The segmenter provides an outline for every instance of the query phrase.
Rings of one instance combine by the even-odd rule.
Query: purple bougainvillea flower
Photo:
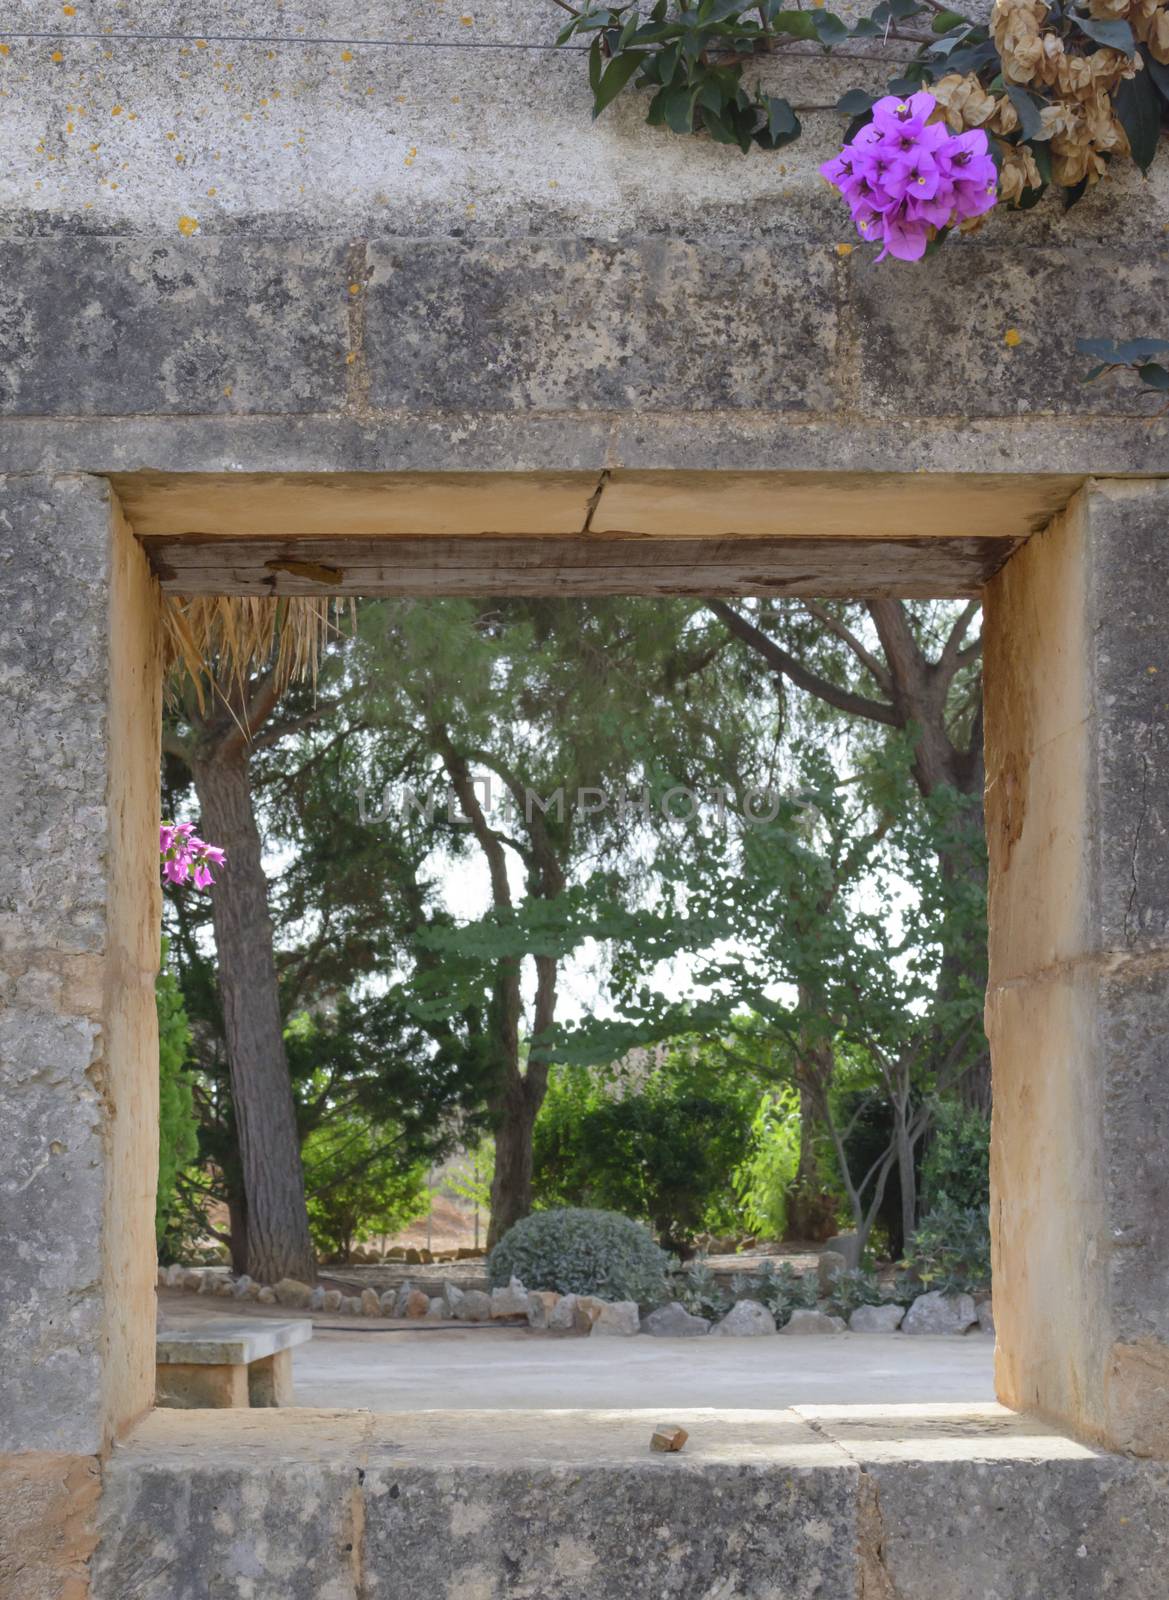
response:
[[[942,120],[931,121],[938,110],[933,96],[922,90],[906,98],[888,96],[874,104],[873,117],[833,159],[819,167],[823,176],[845,199],[860,237],[882,243],[878,261],[889,255],[902,260],[919,260],[938,231],[988,211],[997,201],[997,176],[982,129],[954,136]]]
[[[177,824],[161,824],[159,834],[161,863],[164,879],[173,884],[185,884],[191,877],[196,887],[204,889],[215,882],[209,867],[224,865],[227,853],[220,847],[210,845],[195,835],[194,824]]]

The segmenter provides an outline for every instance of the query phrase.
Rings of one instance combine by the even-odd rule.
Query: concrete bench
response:
[[[179,1408],[269,1407],[292,1404],[292,1348],[312,1338],[312,1322],[247,1319],[217,1319],[178,1330],[158,1334],[156,1345],[156,1402],[159,1406]]]

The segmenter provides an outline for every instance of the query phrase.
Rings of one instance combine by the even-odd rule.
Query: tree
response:
[[[946,603],[914,604],[889,598],[866,602],[760,601],[752,612],[720,600],[709,601],[710,609],[769,672],[782,705],[789,684],[829,709],[870,727],[894,730],[910,742],[914,783],[926,801],[950,791],[968,802],[959,809],[960,822],[937,839],[938,860],[943,876],[985,894],[986,865],[982,797],[985,779],[981,677],[981,636],[969,638],[980,608],[976,600],[959,607]],[[939,980],[943,990],[957,992],[970,972],[985,971],[985,943],[980,930],[948,929]],[[964,1081],[964,1093],[971,1103],[988,1113],[990,1100],[989,1055],[984,1045]],[[866,619],[873,635],[865,638]]]
[[[191,1031],[178,981],[167,965],[168,947],[164,939],[160,969],[155,984],[159,1035],[159,1156],[156,1204],[156,1237],[160,1245],[171,1225],[176,1208],[176,1184],[180,1171],[195,1159],[198,1149],[198,1119],[194,1110],[193,1083],[185,1071],[191,1040]]]
[[[233,1220],[233,1252],[252,1277],[271,1284],[287,1276],[311,1282],[315,1271],[277,986],[272,927],[249,765],[257,739],[278,737],[273,720],[281,695],[275,667],[247,679],[223,670],[213,675],[213,697],[204,704],[190,687],[181,715],[167,724],[163,752],[184,762],[194,783],[204,834],[226,850],[228,865],[211,894],[222,1020],[231,1081],[232,1127],[238,1146],[243,1195]]]
[[[302,1147],[310,1221],[318,1247],[347,1261],[356,1242],[375,1235],[393,1233],[426,1210],[425,1164],[405,1164],[403,1131],[393,1125],[380,1125],[353,1113],[331,1115],[309,1134]]]
[[[534,1148],[534,1193],[543,1205],[580,1206],[614,1210],[649,1222],[663,1247],[682,1255],[689,1253],[689,1239],[703,1227],[725,1227],[739,1211],[731,1177],[748,1152],[752,1116],[758,1096],[752,1085],[717,1069],[698,1038],[683,1038],[652,1063],[624,1063],[607,1073],[588,1074],[578,1068],[558,1068],[536,1125]]]
[[[486,873],[489,905],[485,915],[463,925],[417,929],[415,980],[420,1016],[431,1019],[475,1009],[484,1015],[483,1044],[493,1063],[495,1156],[489,1246],[531,1208],[532,1133],[553,1057],[560,963],[585,938],[584,907],[623,906],[636,864],[627,847],[632,825],[612,798],[643,777],[657,778],[660,754],[677,743],[677,719],[664,692],[666,664],[675,658],[674,631],[647,627],[643,601],[579,602],[527,601],[384,603],[363,613],[361,673],[370,688],[365,702],[387,765],[411,785],[411,807],[424,813],[432,838],[457,859],[478,857]]]

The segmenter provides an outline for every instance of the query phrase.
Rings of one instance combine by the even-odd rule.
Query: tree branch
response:
[[[792,683],[846,713],[891,726],[899,726],[899,719],[893,706],[842,689],[810,671],[726,602],[709,598],[705,603],[743,643],[755,651],[779,674],[789,679]]]

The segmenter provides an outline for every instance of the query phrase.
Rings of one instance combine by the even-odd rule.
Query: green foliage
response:
[[[668,1293],[670,1299],[679,1302],[690,1314],[717,1320],[731,1307],[731,1298],[723,1288],[708,1265],[701,1259],[686,1265],[677,1264],[671,1267]]]
[[[538,1203],[595,1205],[649,1221],[664,1248],[679,1249],[703,1226],[721,1226],[736,1210],[730,1176],[744,1156],[750,1135],[748,1107],[741,1082],[713,1071],[697,1040],[684,1039],[658,1064],[609,1081],[573,1068],[554,1069],[534,1134],[534,1192]]]
[[[529,1289],[596,1295],[611,1301],[632,1300],[641,1305],[658,1305],[666,1296],[669,1259],[642,1224],[612,1211],[577,1208],[565,1208],[535,1213],[512,1226],[487,1259],[491,1286],[505,1286],[514,1275]]]
[[[978,1293],[990,1288],[991,1279],[989,1211],[987,1206],[965,1208],[947,1201],[933,1208],[916,1230],[903,1264],[907,1275],[900,1287],[907,1297],[923,1289],[930,1291]]]
[[[1020,119],[1016,131],[991,140],[991,151],[999,162],[1006,149],[1020,144],[1031,153],[1042,179],[1040,189],[1026,189],[1016,204],[1029,209],[1051,181],[1050,136],[1039,112],[1059,101],[1057,91],[1006,82],[997,44],[986,21],[922,0],[878,0],[867,14],[849,23],[826,7],[784,9],[784,0],[658,0],[645,15],[631,0],[624,4],[586,5],[559,34],[558,44],[589,37],[589,78],[596,118],[629,86],[649,92],[646,122],[682,134],[705,133],[713,140],[749,152],[754,145],[772,151],[800,137],[802,124],[788,101],[748,87],[745,73],[794,40],[830,50],[853,41],[902,41],[915,47],[914,55],[887,85],[886,93],[905,96],[951,73],[974,74],[986,90],[1007,94]],[[1169,98],[1169,71],[1141,44],[1142,71],[1119,81],[1111,96],[1113,109],[1127,136],[1133,160],[1146,174],[1154,159]],[[1122,18],[1101,19],[1066,7],[1052,7],[1044,29],[1074,56],[1106,45],[1131,57],[1139,51],[1130,23]],[[835,109],[852,120],[846,138],[868,119],[874,96],[856,88],[842,95]],[[1075,204],[1086,186],[1063,189],[1066,204]]]
[[[194,1109],[193,1080],[185,1070],[191,1042],[191,1030],[177,977],[167,966],[168,948],[164,940],[161,966],[155,986],[159,1036],[159,1164],[156,1203],[156,1235],[162,1255],[170,1257],[182,1252],[176,1186],[179,1173],[195,1159],[198,1152],[198,1118]]]
[[[816,1272],[798,1273],[787,1261],[778,1264],[766,1260],[756,1272],[737,1274],[732,1280],[732,1292],[735,1300],[750,1299],[762,1304],[771,1312],[779,1327],[787,1323],[793,1310],[815,1308],[818,1296],[818,1280]]]
[[[989,1206],[989,1120],[977,1111],[955,1102],[947,1102],[937,1108],[929,1144],[922,1162],[922,1193],[926,1212],[946,1204],[970,1211]]]
[[[735,1171],[734,1182],[747,1227],[754,1233],[773,1240],[782,1240],[786,1235],[788,1195],[797,1174],[800,1138],[798,1094],[790,1087],[763,1095],[751,1125],[752,1147],[745,1161]]]
[[[426,1211],[426,1168],[422,1163],[409,1163],[400,1127],[379,1125],[352,1113],[328,1118],[306,1138],[301,1148],[309,1221],[316,1249],[347,1258],[355,1244],[375,1236],[393,1233]]]
[[[845,1269],[832,1275],[830,1282],[827,1308],[830,1314],[848,1319],[852,1312],[863,1305],[875,1305],[883,1303],[888,1297],[883,1293],[875,1275],[862,1269]]]

